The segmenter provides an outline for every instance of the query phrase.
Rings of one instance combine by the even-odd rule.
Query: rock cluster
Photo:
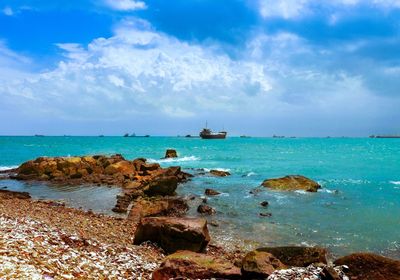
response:
[[[289,175],[281,178],[269,179],[268,179],[263,182],[262,185],[263,186],[270,189],[284,191],[288,191],[301,190],[309,192],[317,192],[317,190],[322,187],[316,182],[310,179],[300,175]]]

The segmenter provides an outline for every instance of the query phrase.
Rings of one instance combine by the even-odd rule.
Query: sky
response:
[[[373,134],[400,134],[400,0],[168,0],[82,0],[78,1],[36,0],[0,0],[0,131],[0,135],[31,135],[35,134],[56,135],[121,135],[125,133],[160,135],[176,135],[197,134],[207,121],[210,128],[217,130],[226,129],[230,135],[270,136],[274,134],[290,136],[367,136]]]

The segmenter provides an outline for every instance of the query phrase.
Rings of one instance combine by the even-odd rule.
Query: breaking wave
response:
[[[192,161],[196,161],[200,160],[200,158],[195,156],[184,156],[186,157],[178,158],[174,158],[158,159],[159,160],[153,159],[148,159],[149,162],[163,163],[176,162],[183,162]]]

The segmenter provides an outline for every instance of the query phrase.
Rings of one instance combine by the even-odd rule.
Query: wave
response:
[[[206,172],[210,172],[212,170],[222,171],[226,172],[230,172],[231,170],[227,168],[210,168],[212,169],[208,168],[204,168],[202,169]]]
[[[18,166],[0,166],[0,171],[3,171],[13,169],[18,168]]]
[[[400,185],[400,181],[390,181],[390,183],[396,185]]]
[[[197,161],[201,159],[200,158],[195,156],[184,156],[186,157],[178,158],[170,158],[155,160],[157,159],[148,159],[148,162],[162,163],[177,162]]]
[[[248,177],[258,175],[254,172],[249,172],[246,176]]]

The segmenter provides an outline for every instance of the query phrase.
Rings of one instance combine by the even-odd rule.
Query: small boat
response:
[[[251,136],[243,135],[241,135],[240,138],[251,138]]]
[[[370,138],[400,138],[400,135],[371,135]]]

